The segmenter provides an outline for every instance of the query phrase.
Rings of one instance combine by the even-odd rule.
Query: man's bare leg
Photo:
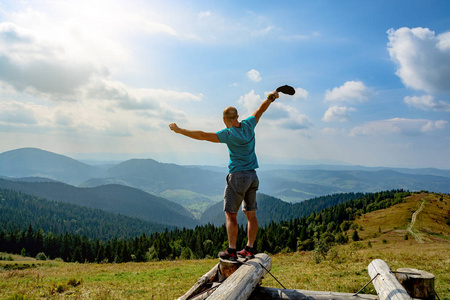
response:
[[[256,215],[256,211],[245,211],[245,214],[247,218],[247,229],[248,239],[247,246],[253,248],[256,239],[258,228],[258,223]]]
[[[225,212],[226,218],[226,225],[228,238],[229,248],[236,249],[237,238],[238,232],[237,213],[233,213]]]

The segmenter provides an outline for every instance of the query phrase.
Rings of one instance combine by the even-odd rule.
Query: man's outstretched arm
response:
[[[170,129],[172,130],[176,133],[178,133],[197,140],[203,140],[218,143],[220,142],[218,137],[216,133],[212,132],[207,132],[196,130],[190,130],[179,128],[176,123],[173,123],[169,125]]]
[[[262,115],[267,109],[273,101],[274,100],[269,99],[269,97],[267,97],[261,104],[259,108],[252,114],[256,119],[257,124],[258,123],[260,118]],[[278,98],[279,96],[277,91],[276,90],[268,96],[272,95],[275,97],[274,99]]]

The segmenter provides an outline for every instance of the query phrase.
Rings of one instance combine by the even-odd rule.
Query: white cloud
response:
[[[276,27],[273,25],[271,20],[263,16],[247,11],[235,14],[223,15],[213,11],[201,11],[197,16],[197,23],[191,25],[186,28],[186,24],[193,23],[185,20],[190,17],[188,15],[180,16],[186,21],[179,24],[180,25],[179,31],[185,32],[184,35],[189,36],[195,36],[199,41],[223,44],[247,43],[249,39],[256,39],[266,37],[276,30]]]
[[[340,101],[353,103],[356,102],[361,102],[367,100],[370,94],[368,89],[363,82],[359,81],[346,81],[342,86],[333,88],[333,90],[327,90],[325,96],[325,101]]]
[[[279,39],[286,42],[290,42],[305,41],[309,40],[312,38],[316,38],[321,37],[321,33],[317,31],[316,31],[309,34],[299,34],[283,35],[279,36]]]
[[[201,19],[207,18],[211,16],[211,12],[209,11],[203,11],[198,14],[198,18]]]
[[[350,120],[351,119],[350,112],[355,111],[357,109],[350,107],[331,106],[325,113],[323,118],[322,119],[323,121],[328,122],[345,122]]]
[[[120,82],[108,79],[99,79],[91,82],[93,83],[86,87],[86,98],[90,98],[104,100],[108,100],[117,103],[117,105],[124,109],[131,110],[137,110],[156,109],[162,106],[170,106],[175,102],[198,101],[202,100],[203,96],[202,94],[196,95],[191,93],[160,89],[138,88],[134,88]]]
[[[300,87],[296,88],[295,87],[295,92],[296,91],[294,95],[293,96],[294,99],[307,99],[307,98],[309,94],[310,93],[306,90]]]
[[[434,31],[427,28],[408,28],[404,27],[396,30],[392,29],[387,31],[389,40],[388,49],[391,59],[397,64],[398,68],[396,73],[401,79],[406,86],[417,90],[423,90],[430,93],[450,90],[450,53],[450,31],[436,36]]]
[[[433,96],[429,95],[426,95],[422,96],[407,96],[404,98],[404,102],[409,106],[419,109],[427,111],[437,111],[450,112],[450,103],[440,100],[435,100]]]
[[[260,74],[257,70],[253,69],[249,71],[246,74],[248,78],[252,81],[256,82],[260,82],[262,79]]]
[[[87,84],[91,76],[102,73],[94,64],[81,57],[76,58],[71,55],[71,50],[65,45],[54,39],[48,40],[26,29],[11,23],[0,23],[0,80],[7,83],[18,91],[22,91],[26,90],[33,94],[42,94],[44,97],[51,98],[53,94],[59,100],[71,95],[81,86]]]
[[[10,101],[6,102],[0,102],[0,124],[5,125],[15,125],[19,126],[28,125],[34,125],[38,123],[39,117],[37,113],[38,111],[42,111],[43,107],[36,105],[32,103],[23,103],[15,101]]]
[[[334,136],[341,136],[345,134],[345,130],[343,129],[331,128],[327,127],[320,130],[323,135]]]
[[[424,125],[421,128],[421,132],[435,131],[436,130],[444,129],[446,125],[449,122],[442,120],[438,120],[440,121],[429,121]]]
[[[360,126],[353,128],[350,133],[350,136],[372,136],[376,135],[397,134],[401,134],[413,136],[423,133],[431,131],[441,130],[445,128],[448,122],[444,120],[433,121],[424,119],[414,119],[396,118],[384,120],[377,121],[367,122]]]

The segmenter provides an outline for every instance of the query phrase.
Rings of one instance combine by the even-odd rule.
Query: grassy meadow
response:
[[[374,259],[383,259],[393,270],[404,267],[414,268],[427,271],[434,274],[436,292],[441,300],[450,299],[450,227],[446,222],[450,216],[450,196],[444,195],[422,193],[413,195],[405,202],[386,209],[372,212],[361,216],[355,222],[359,227],[358,231],[361,241],[333,247],[327,254],[325,259],[317,263],[312,252],[301,252],[272,255],[272,267],[271,271],[286,288],[293,289],[345,292],[356,292],[370,280],[366,267]],[[0,260],[0,299],[176,299],[187,291],[197,280],[217,263],[217,259],[164,261],[160,262],[109,264],[89,264],[67,263],[59,261],[38,261],[32,258],[11,255],[12,261]],[[412,215],[423,202],[425,203],[411,230],[418,235],[417,240],[408,230]],[[282,288],[269,274],[262,282],[263,286]],[[374,286],[370,284],[362,293],[375,294]],[[0,257],[9,257],[9,254],[0,253]]]

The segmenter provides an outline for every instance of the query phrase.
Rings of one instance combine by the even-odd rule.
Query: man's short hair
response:
[[[237,109],[234,107],[230,106],[230,107],[225,108],[223,112],[223,117],[224,117],[229,120],[232,120],[237,119],[238,115]]]

